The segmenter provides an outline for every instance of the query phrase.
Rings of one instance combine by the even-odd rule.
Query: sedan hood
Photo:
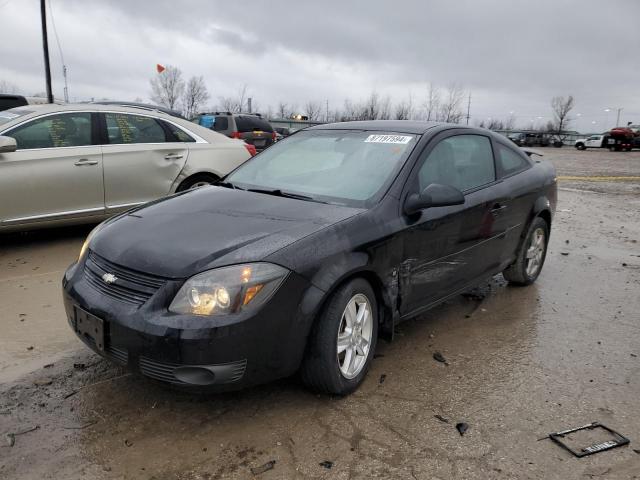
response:
[[[258,261],[286,246],[317,231],[362,212],[361,209],[319,203],[218,187],[205,187],[136,209],[107,222],[91,241],[90,249],[113,263],[139,271],[171,278],[185,278],[210,268],[244,262]]]

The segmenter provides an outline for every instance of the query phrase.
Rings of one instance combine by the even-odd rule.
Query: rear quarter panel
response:
[[[178,186],[185,179],[193,175],[200,173],[207,173],[212,174],[220,178],[226,175],[252,157],[240,141],[230,141],[228,142],[219,142],[214,144],[198,143],[193,143],[189,144],[189,155],[188,160],[184,167],[172,185],[172,192],[175,192]]]

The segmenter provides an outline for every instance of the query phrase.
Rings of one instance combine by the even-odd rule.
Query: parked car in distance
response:
[[[63,275],[63,297],[69,325],[87,346],[107,358],[145,376],[185,388],[234,389],[301,372],[301,379],[313,390],[340,395],[354,391],[363,380],[374,356],[378,334],[390,335],[396,325],[497,274],[517,285],[529,285],[537,279],[544,263],[556,200],[556,173],[551,163],[534,161],[504,137],[484,129],[411,121],[367,121],[321,125],[300,131],[249,160],[213,187],[194,190],[136,209],[100,224],[88,237],[77,260]]]
[[[199,113],[192,121],[204,127],[225,135],[231,138],[241,139],[247,143],[255,146],[258,151],[265,149],[276,141],[276,133],[272,126],[258,114],[247,114],[243,113],[237,114],[228,112]]]
[[[79,223],[99,222],[109,216],[178,191],[213,183],[250,158],[253,147],[172,116],[137,108],[91,104],[72,104],[68,105],[29,105],[0,112],[0,232]]]
[[[585,150],[588,148],[603,148],[607,147],[606,135],[592,135],[586,138],[577,139],[574,144],[575,148],[579,150]]]
[[[47,98],[37,97],[32,97],[14,94],[0,94],[0,111],[2,111],[21,106],[29,105],[46,104],[48,103]]]
[[[147,110],[154,111],[158,111],[178,118],[185,119],[185,118],[180,112],[166,107],[160,106],[154,104],[150,104],[138,102],[120,101],[110,101],[102,101],[92,102],[92,103],[104,105],[114,105],[134,107]]]
[[[276,127],[275,130],[278,134],[282,135],[282,137],[286,137],[288,136],[292,133],[289,128],[285,127]]]
[[[550,142],[548,134],[540,132],[513,132],[508,135],[509,139],[519,146],[534,147],[538,146],[543,147],[548,146]]]

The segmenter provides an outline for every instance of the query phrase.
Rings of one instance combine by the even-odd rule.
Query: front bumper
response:
[[[91,349],[119,365],[153,379],[182,387],[196,387],[222,391],[240,388],[291,375],[299,368],[310,326],[324,294],[292,271],[269,301],[251,316],[236,315],[209,317],[173,314],[167,310],[167,306],[184,281],[167,279],[150,297],[138,304],[124,301],[119,292],[111,294],[87,274],[85,262],[70,266],[63,279],[63,296],[68,323],[81,340]],[[100,321],[102,331],[99,338],[93,338],[91,333],[77,328],[78,315],[87,315]]]

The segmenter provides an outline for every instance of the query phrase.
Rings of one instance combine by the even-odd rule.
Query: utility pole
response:
[[[252,113],[252,98],[250,97],[248,97],[247,101],[248,113]]]
[[[618,108],[617,111],[617,115],[616,126],[617,128],[620,124],[620,115],[623,108]]]
[[[46,81],[46,87],[47,97],[48,103],[53,103],[53,96],[51,82],[51,76],[49,55],[48,42],[47,32],[46,13],[46,7],[45,0],[40,0],[41,12],[42,33],[43,41],[44,61]]]
[[[329,121],[329,101],[327,98],[326,103],[326,118],[325,120],[327,124]]]
[[[469,125],[470,113],[471,95],[470,91],[469,93],[468,100],[468,104],[466,120],[466,125]]]

